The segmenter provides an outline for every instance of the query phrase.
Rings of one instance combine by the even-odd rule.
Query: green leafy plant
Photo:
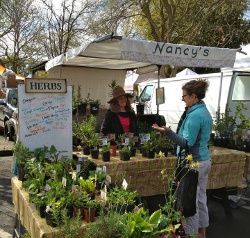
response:
[[[25,164],[28,160],[32,158],[32,151],[27,147],[23,145],[21,141],[18,141],[15,145],[13,150],[14,154],[17,159],[17,164],[20,165],[18,164],[22,165],[26,165]]]
[[[94,180],[93,178],[85,179],[79,178],[78,180],[79,184],[83,190],[84,191],[86,191],[88,193],[94,193],[96,189],[95,188]]]
[[[106,143],[108,144],[102,146],[102,151],[104,152],[108,152],[110,148],[110,142]]]

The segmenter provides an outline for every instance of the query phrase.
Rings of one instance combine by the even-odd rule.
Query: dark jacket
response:
[[[116,140],[118,137],[118,135],[123,134],[125,133],[123,129],[122,125],[119,119],[118,114],[113,112],[109,109],[106,113],[103,121],[101,127],[101,133],[103,133],[106,137],[106,135],[115,133],[116,135]],[[138,136],[139,134],[137,122],[137,118],[136,117],[135,112],[128,112],[130,119],[130,132],[134,133],[134,135]]]

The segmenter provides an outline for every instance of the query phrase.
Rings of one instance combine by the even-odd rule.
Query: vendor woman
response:
[[[124,89],[120,86],[116,86],[113,90],[113,98],[109,101],[108,102],[110,105],[108,110],[105,115],[105,117],[102,123],[101,127],[101,131],[105,136],[109,134],[115,134],[117,139],[120,134],[123,134],[129,132],[134,133],[134,135],[138,136],[138,130],[137,119],[134,111],[132,108],[130,99],[134,97],[131,94],[125,93]]]

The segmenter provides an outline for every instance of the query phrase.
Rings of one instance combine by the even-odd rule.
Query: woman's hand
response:
[[[165,126],[161,127],[160,128],[157,124],[153,124],[152,127],[154,129],[160,132],[163,132],[164,133],[168,131],[169,129],[169,128]]]

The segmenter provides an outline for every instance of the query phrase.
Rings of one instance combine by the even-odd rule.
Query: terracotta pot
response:
[[[117,146],[118,145],[110,145],[109,152],[110,150],[110,156],[116,156]]]
[[[85,209],[84,207],[84,218],[87,223],[92,222],[96,221],[95,220],[95,215],[96,209]]]

